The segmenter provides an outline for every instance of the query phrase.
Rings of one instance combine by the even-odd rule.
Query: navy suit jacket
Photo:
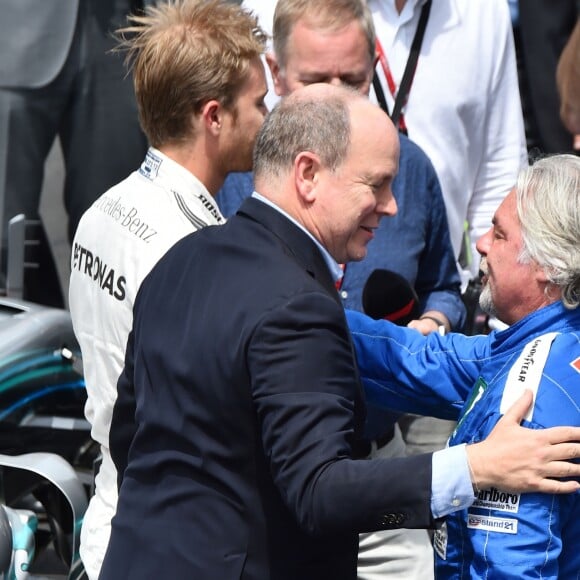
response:
[[[323,256],[311,239],[279,212],[252,197],[225,226],[208,227],[178,242],[160,261],[141,285],[134,309],[134,319],[110,435],[111,452],[120,474],[120,497],[101,578],[126,580],[147,578],[291,580],[355,579],[359,532],[398,527],[428,527],[433,523],[430,512],[431,456],[388,460],[353,460],[353,443],[364,418],[364,405],[344,313]]]

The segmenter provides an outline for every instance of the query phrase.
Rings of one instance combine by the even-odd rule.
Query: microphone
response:
[[[385,319],[404,327],[412,320],[417,319],[420,315],[419,299],[414,289],[406,279],[398,273],[384,269],[375,269],[370,275],[365,284],[362,295],[363,312],[374,319]]]

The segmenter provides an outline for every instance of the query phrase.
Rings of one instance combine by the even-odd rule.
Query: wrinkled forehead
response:
[[[295,56],[295,52],[305,45],[316,46],[317,50],[309,52],[309,62],[319,62],[321,56],[327,57],[331,54],[338,59],[348,59],[352,61],[359,61],[357,65],[372,65],[372,54],[374,54],[374,47],[370,47],[364,31],[360,23],[355,19],[338,25],[330,26],[326,23],[319,23],[305,19],[301,19],[294,24],[285,47],[284,62]]]
[[[517,201],[515,188],[513,188],[504,199],[499,206],[496,211],[493,218],[493,224],[498,227],[507,227],[514,224],[519,226],[519,218],[517,212]]]

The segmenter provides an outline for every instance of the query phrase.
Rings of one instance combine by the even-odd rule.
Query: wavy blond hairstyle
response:
[[[266,35],[258,26],[256,18],[238,6],[225,0],[170,0],[147,8],[145,14],[129,16],[129,26],[118,30],[119,49],[127,52],[126,62],[133,75],[141,125],[151,145],[156,146],[183,141],[193,135],[191,116],[199,111],[207,101],[216,99],[226,108],[231,108],[248,72],[251,61],[261,55],[265,49]]]

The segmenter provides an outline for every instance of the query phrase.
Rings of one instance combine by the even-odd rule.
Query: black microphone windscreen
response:
[[[384,269],[376,269],[370,275],[363,289],[362,299],[363,309],[366,314],[375,319],[386,319],[402,326],[419,317],[420,313],[419,301],[415,290],[405,278],[396,272]]]

